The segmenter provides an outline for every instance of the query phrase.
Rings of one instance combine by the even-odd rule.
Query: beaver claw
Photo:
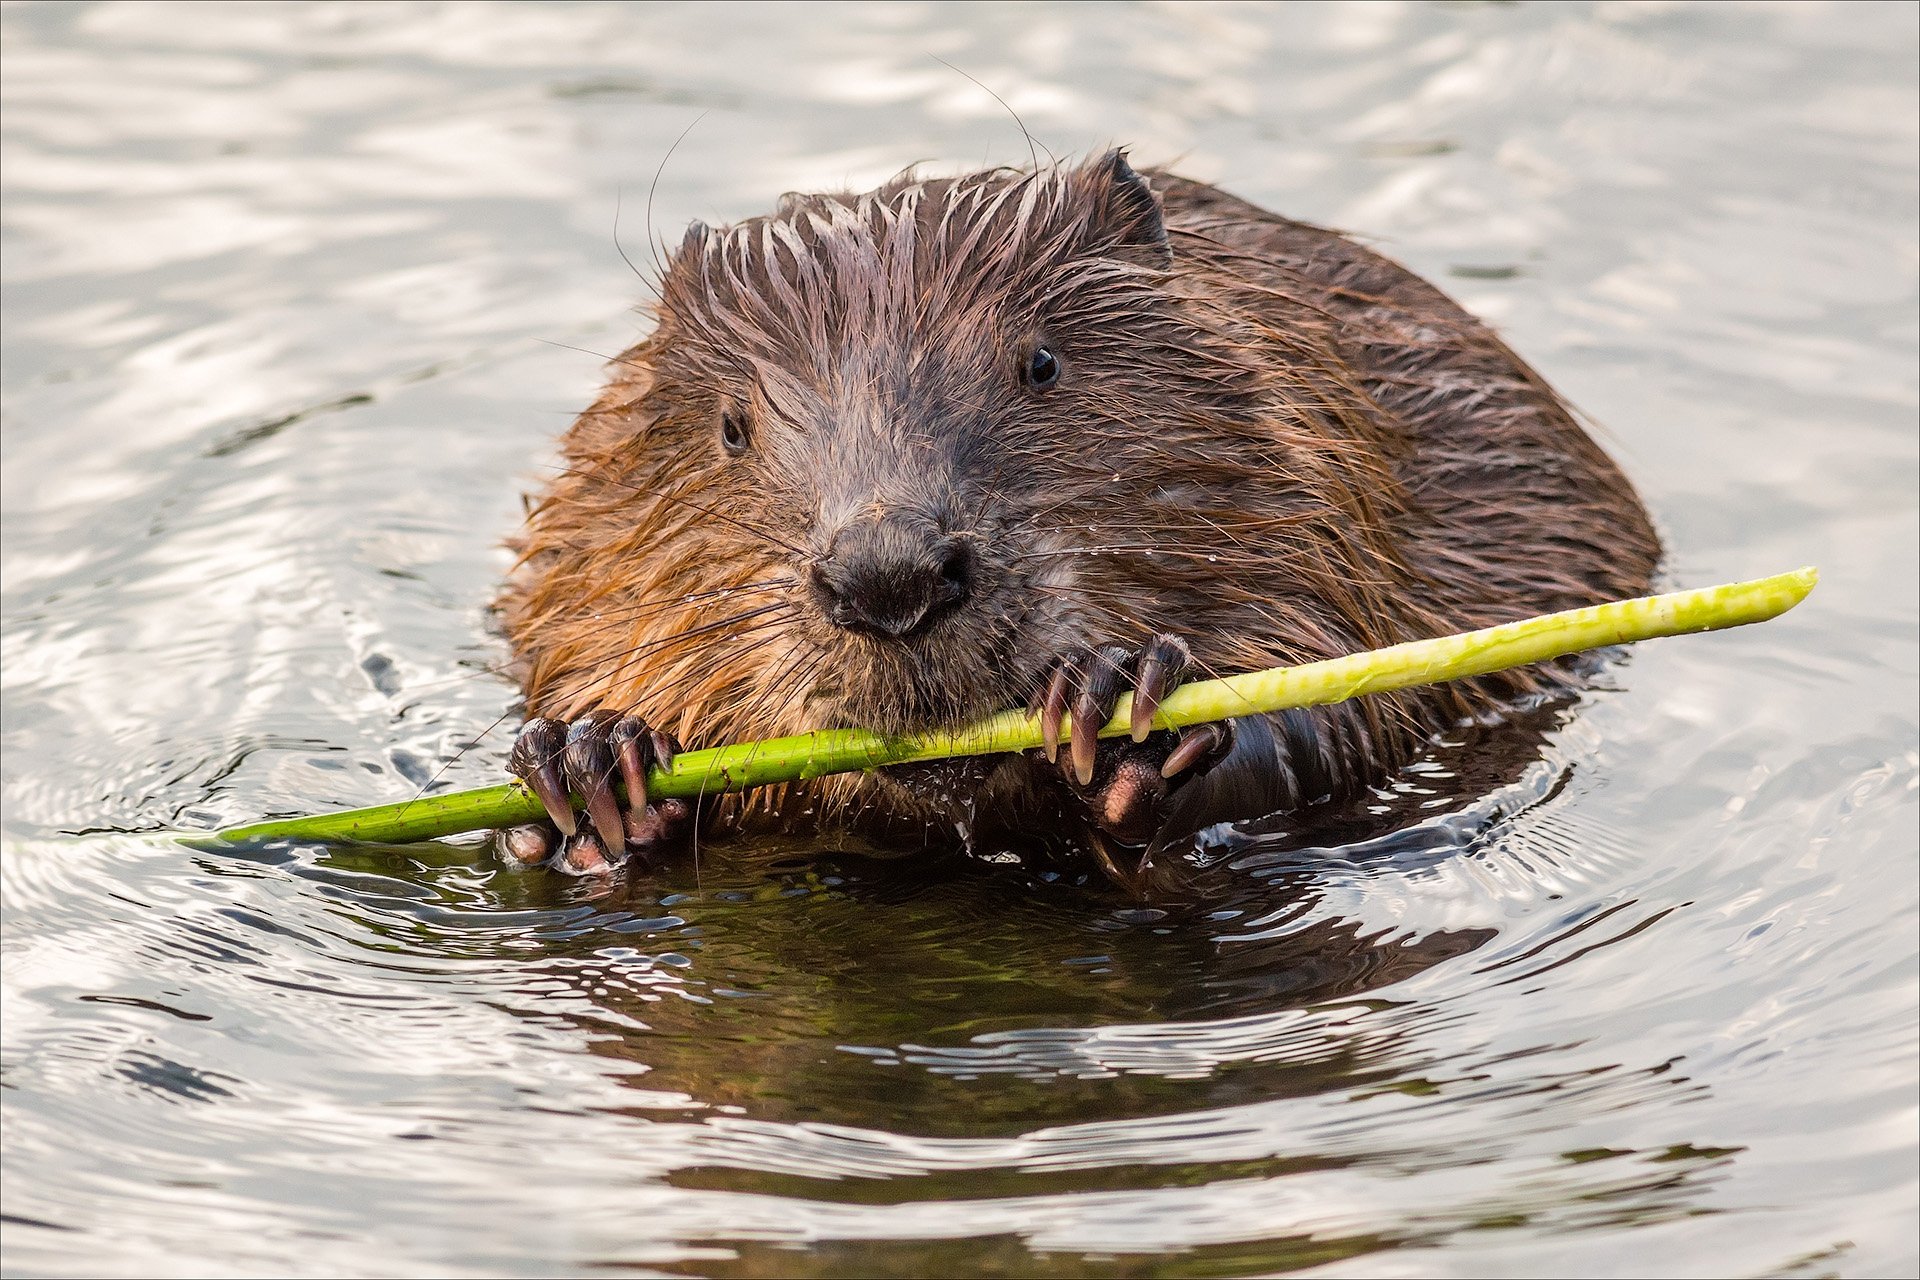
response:
[[[1179,683],[1192,659],[1187,643],[1169,634],[1154,634],[1137,652],[1117,645],[1080,648],[1057,661],[1037,705],[1047,760],[1057,761],[1064,714],[1071,708],[1073,725],[1069,744],[1074,776],[1083,787],[1092,780],[1097,743],[1094,733],[1081,731],[1080,726],[1099,727],[1111,717],[1124,683],[1134,687],[1135,695],[1130,722],[1132,741],[1145,741],[1158,703]]]
[[[607,871],[630,851],[645,854],[674,840],[685,828],[691,811],[679,799],[648,804],[645,779],[649,766],[670,764],[680,745],[669,736],[650,727],[637,716],[597,710],[568,724],[538,716],[525,723],[509,755],[508,768],[540,798],[553,825],[528,825],[503,833],[502,846],[516,860],[527,863],[545,862],[559,845],[558,866],[579,873]],[[583,826],[573,807],[572,796],[579,795],[587,822]],[[625,789],[624,807],[613,786],[616,772]]]
[[[1031,709],[1040,716],[1044,758],[1059,765],[1067,782],[1086,804],[1097,827],[1125,843],[1144,844],[1152,837],[1161,805],[1181,775],[1196,776],[1226,756],[1232,745],[1231,727],[1222,723],[1187,727],[1176,740],[1163,734],[1158,742],[1149,743],[1154,713],[1163,699],[1180,684],[1192,662],[1190,649],[1181,638],[1158,632],[1136,651],[1115,645],[1081,647],[1058,660]],[[1134,690],[1129,739],[1098,740],[1094,732],[1111,718],[1121,692],[1129,685]],[[1064,716],[1071,710],[1068,758],[1062,761],[1059,750]]]

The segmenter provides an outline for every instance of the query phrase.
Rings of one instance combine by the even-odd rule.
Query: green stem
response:
[[[1818,572],[1809,567],[1763,579],[1603,604],[1304,665],[1190,683],[1168,695],[1154,714],[1154,727],[1166,729],[1346,700],[1352,697],[1482,675],[1604,646],[1765,621],[1795,606],[1814,588]],[[827,730],[680,754],[668,770],[653,769],[648,778],[649,798],[689,798],[927,759],[1024,751],[1042,744],[1036,716],[1008,710],[965,729],[889,737],[861,729]],[[222,831],[212,840],[232,844],[284,839],[335,842],[403,843],[536,821],[544,815],[539,800],[517,781],[501,785],[316,816],[263,822]],[[1129,729],[1131,695],[1125,695],[1098,735],[1116,737]]]

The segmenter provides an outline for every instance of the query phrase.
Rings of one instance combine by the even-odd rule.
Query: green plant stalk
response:
[[[1602,604],[1298,666],[1184,684],[1167,696],[1156,710],[1154,728],[1170,729],[1242,716],[1338,702],[1358,696],[1478,676],[1599,647],[1755,623],[1776,617],[1802,601],[1817,583],[1817,570],[1808,567],[1766,578]],[[690,798],[889,765],[967,755],[1018,752],[1041,746],[1038,718],[1023,711],[1007,711],[961,730],[894,736],[854,729],[826,730],[680,754],[669,769],[649,772],[648,798]],[[517,781],[501,785],[328,814],[256,823],[216,833],[213,843],[242,844],[278,839],[339,842],[404,843],[537,821],[545,815],[539,799]],[[1115,737],[1129,732],[1132,695],[1124,695],[1098,737]]]

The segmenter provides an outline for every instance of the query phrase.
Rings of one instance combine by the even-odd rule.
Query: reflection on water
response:
[[[562,5],[165,7],[11,6],[4,25],[4,791],[6,1267],[23,1272],[241,1272],[1222,1275],[1284,1271],[1879,1274],[1913,1269],[1916,852],[1915,19],[1911,8],[1470,7],[669,9]],[[195,854],[150,833],[495,780],[512,700],[481,618],[519,502],[609,352],[634,337],[635,261],[686,219],[755,213],[783,189],[869,183],[920,157],[953,166],[1023,160],[1027,144],[994,101],[932,54],[993,85],[1046,146],[1080,152],[1115,139],[1294,215],[1362,230],[1485,315],[1595,417],[1667,528],[1676,580],[1710,582],[1818,561],[1826,580],[1812,604],[1765,629],[1643,648],[1581,705],[1443,743],[1355,812],[1305,831],[1283,819],[1220,835],[1140,900],[1008,869],[773,843],[730,845],[608,889],[498,866],[471,845]]]

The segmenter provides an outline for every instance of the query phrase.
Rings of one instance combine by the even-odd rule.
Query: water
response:
[[[4,109],[5,1267],[12,1273],[1252,1274],[1911,1274],[1916,1247],[1916,16],[1913,7],[668,8],[526,6],[15,6],[4,10]],[[471,848],[197,855],[151,832],[404,796],[511,706],[482,618],[520,502],[610,353],[637,334],[637,286],[613,246],[645,255],[650,179],[684,129],[651,202],[655,230],[762,211],[782,189],[871,183],[914,159],[951,167],[1024,160],[1028,148],[999,106],[934,55],[996,87],[1048,147],[1081,152],[1115,139],[1293,215],[1361,230],[1485,315],[1595,419],[1664,524],[1673,581],[1695,585],[1819,562],[1826,579],[1807,607],[1762,629],[1645,647],[1505,774],[1498,743],[1446,744],[1398,783],[1406,828],[1374,843],[1304,852],[1249,834],[1207,885],[1150,906],[998,872],[771,844],[719,849],[619,895],[498,867]],[[443,774],[453,786],[493,782],[506,744],[497,730]]]

